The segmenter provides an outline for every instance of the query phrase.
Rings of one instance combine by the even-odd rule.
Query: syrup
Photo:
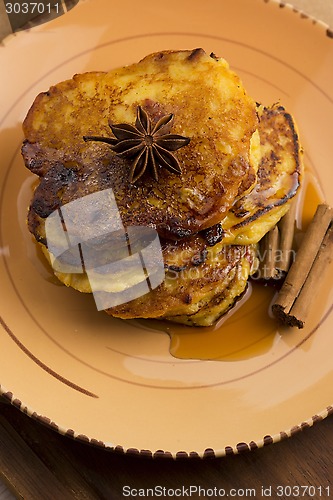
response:
[[[270,306],[277,292],[276,288],[270,285],[257,282],[250,280],[247,292],[239,302],[214,327],[188,327],[181,325],[171,324],[163,328],[170,335],[170,352],[174,357],[182,359],[220,360],[227,361],[241,360],[262,355],[270,349],[278,335],[279,326],[276,321],[271,315]],[[297,248],[307,227],[314,215],[318,204],[323,202],[320,186],[311,171],[307,170],[301,191],[298,195],[295,239]]]
[[[171,325],[167,330],[170,336],[170,353],[175,357],[185,359],[217,360],[230,361],[245,359],[265,353],[273,344],[276,331],[276,322],[269,314],[269,308],[275,293],[274,288],[251,281],[245,294],[238,304],[213,327],[187,327]]]

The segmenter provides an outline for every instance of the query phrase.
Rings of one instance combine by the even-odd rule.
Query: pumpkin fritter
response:
[[[245,291],[249,276],[255,272],[257,263],[256,258],[256,245],[244,246],[223,246],[218,253],[210,252],[204,262],[199,265],[193,263],[180,271],[170,270],[166,273],[164,282],[149,293],[131,301],[106,310],[111,316],[127,319],[132,318],[153,318],[164,319],[193,326],[211,326],[234,305],[237,300]]]
[[[161,239],[163,258],[166,270],[165,282],[148,294],[127,303],[107,310],[108,314],[126,319],[139,317],[162,318],[176,322],[199,326],[207,326],[214,323],[229,310],[246,288],[248,277],[256,270],[255,245],[279,220],[286,212],[299,187],[302,170],[302,164],[298,136],[292,118],[282,106],[275,105],[270,108],[258,107],[259,131],[261,141],[258,180],[253,190],[235,203],[219,226],[184,239],[176,241]],[[129,270],[130,279],[121,272],[111,280],[100,276],[100,291],[112,293],[119,289],[119,282],[122,290],[138,282],[139,278],[133,271]],[[83,274],[57,273],[58,278],[64,283],[83,292],[91,292],[88,277]]]
[[[161,237],[172,239],[179,239],[190,236],[221,221],[234,202],[253,187],[256,180],[258,137],[257,133],[258,121],[255,102],[247,95],[239,78],[229,67],[225,60],[207,55],[201,48],[191,51],[166,51],[149,55],[138,63],[106,73],[94,72],[77,75],[52,87],[48,91],[37,96],[23,124],[26,139],[22,151],[26,167],[42,178],[32,201],[29,216],[29,226],[36,239],[45,243],[43,220],[58,207],[85,195],[112,187],[125,226],[149,226],[155,228]],[[114,153],[108,144],[83,140],[84,136],[113,137],[110,126],[121,123],[135,124],[139,105],[155,124],[164,115],[173,114],[172,133],[189,138],[190,143],[175,153],[181,169],[181,175],[176,175],[160,167],[157,182],[146,173],[134,184],[129,182],[130,162]]]
[[[246,93],[239,79],[224,60],[197,49],[192,51],[166,51],[150,55],[138,63],[106,73],[86,73],[56,85],[37,97],[24,122],[25,141],[21,150],[26,166],[40,178],[29,209],[28,225],[61,282],[82,292],[94,294],[94,298],[115,297],[115,306],[103,307],[109,315],[125,319],[140,318],[158,318],[196,326],[210,326],[229,310],[246,289],[248,278],[257,269],[256,244],[285,214],[298,189],[302,173],[301,153],[296,126],[290,114],[280,104],[267,108],[255,103]],[[157,232],[161,253],[163,277],[154,287],[156,264],[151,275],[144,274],[126,252],[136,255],[155,238],[150,229]],[[87,203],[83,218],[78,210],[71,221],[63,215],[73,202],[79,207],[82,200],[92,200],[102,192],[104,198],[92,210]],[[157,158],[162,145],[170,152],[158,163],[147,154],[145,162],[134,163],[152,144],[157,129]],[[116,296],[146,285],[147,280],[150,291],[134,298],[117,302]],[[108,211],[113,202],[119,217],[111,235]],[[99,264],[88,272],[82,257],[87,250]],[[80,242],[84,233],[84,251],[78,259],[78,245],[67,241]],[[134,148],[135,156],[123,154],[125,147]],[[99,234],[97,256],[95,235],[97,226]],[[63,265],[57,258],[64,255]],[[112,272],[106,271],[111,261]]]
[[[106,309],[108,315],[124,319],[147,318],[163,319],[194,326],[209,326],[213,324],[234,305],[237,300],[245,291],[249,276],[257,270],[256,245],[229,245],[221,246],[203,256],[202,260],[193,258],[188,262],[184,261],[182,267],[170,266],[166,269],[164,281],[154,289],[140,297]],[[119,293],[126,292],[126,287],[140,286],[139,277],[135,269],[130,268],[128,274],[122,271],[118,277],[115,273],[111,279],[107,276],[99,275],[100,292],[94,292],[102,301],[104,293],[108,302],[112,300],[112,294],[117,299]],[[90,282],[86,274],[54,272],[61,282],[83,292],[92,292]],[[50,255],[43,245],[45,256],[50,260]],[[165,256],[171,248],[164,247],[163,252]]]

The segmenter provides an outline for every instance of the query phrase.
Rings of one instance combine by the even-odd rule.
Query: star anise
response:
[[[118,156],[132,160],[129,176],[129,182],[134,183],[149,169],[154,179],[158,182],[158,167],[163,167],[175,174],[181,174],[181,168],[177,158],[172,152],[177,150],[186,145],[190,142],[190,138],[174,134],[170,134],[173,120],[173,114],[169,114],[162,117],[154,124],[144,109],[138,105],[135,126],[124,123],[114,125],[110,124],[110,127],[115,138],[92,136],[84,136],[84,141],[100,141],[110,144],[111,148]]]

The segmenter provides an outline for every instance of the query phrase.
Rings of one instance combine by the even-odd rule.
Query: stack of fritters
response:
[[[249,275],[256,270],[256,244],[286,212],[299,186],[301,171],[300,149],[293,119],[281,106],[263,107],[254,102],[246,93],[240,80],[223,59],[207,55],[201,48],[190,51],[166,51],[152,54],[136,64],[105,73],[95,72],[76,75],[70,80],[57,84],[37,97],[24,122],[25,141],[21,150],[26,166],[41,179],[34,193],[28,216],[29,228],[51,262],[55,260],[54,249],[61,244],[59,234],[46,231],[46,221],[70,203],[96,193],[111,190],[127,237],[131,228],[150,228],[158,232],[165,272],[161,283],[135,299],[118,303],[106,309],[108,314],[122,318],[162,318],[193,325],[211,325],[232,306],[245,289]],[[133,181],[133,158],[123,153],[124,147],[114,146],[124,130],[133,135],[140,111],[149,121],[149,132],[162,120],[170,124],[156,134],[172,153],[176,167],[169,168],[170,153],[163,153],[155,165],[147,164],[145,171],[142,162],[140,177]],[[111,295],[123,292],[139,283],[143,275],[132,268],[121,266],[112,274],[99,271],[100,278],[92,285],[88,275],[74,259],[70,267],[54,266],[55,273],[62,282],[83,292],[99,291]],[[73,224],[76,234],[72,241],[79,242],[83,232],[86,241],[96,233],[96,223],[102,235],[107,232],[111,222],[95,215],[80,219],[80,224]],[[114,259],[116,240],[106,238],[102,246],[103,263]],[[177,146],[175,137],[184,137],[182,148]],[[149,142],[155,140],[151,132]],[[119,133],[118,124],[123,127]]]

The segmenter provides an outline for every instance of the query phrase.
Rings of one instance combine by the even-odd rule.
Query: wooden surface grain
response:
[[[223,488],[227,493],[233,493],[234,489],[239,489],[240,497],[263,498],[262,487],[271,489],[271,498],[278,498],[278,486],[294,488],[311,486],[316,489],[316,495],[302,495],[306,498],[329,498],[326,488],[330,487],[333,496],[333,462],[332,458],[333,440],[333,415],[283,441],[257,450],[223,458],[175,460],[169,459],[148,459],[108,452],[67,438],[37,423],[7,403],[0,403],[0,468],[7,485],[18,497],[26,500],[109,499],[126,498],[123,494],[134,488],[134,493],[141,489],[153,488],[160,486],[172,490],[183,488],[189,492],[190,486],[202,487],[201,493],[193,494],[191,498],[209,498],[211,490]],[[279,498],[290,498],[289,489]],[[207,495],[202,494],[205,488]]]

